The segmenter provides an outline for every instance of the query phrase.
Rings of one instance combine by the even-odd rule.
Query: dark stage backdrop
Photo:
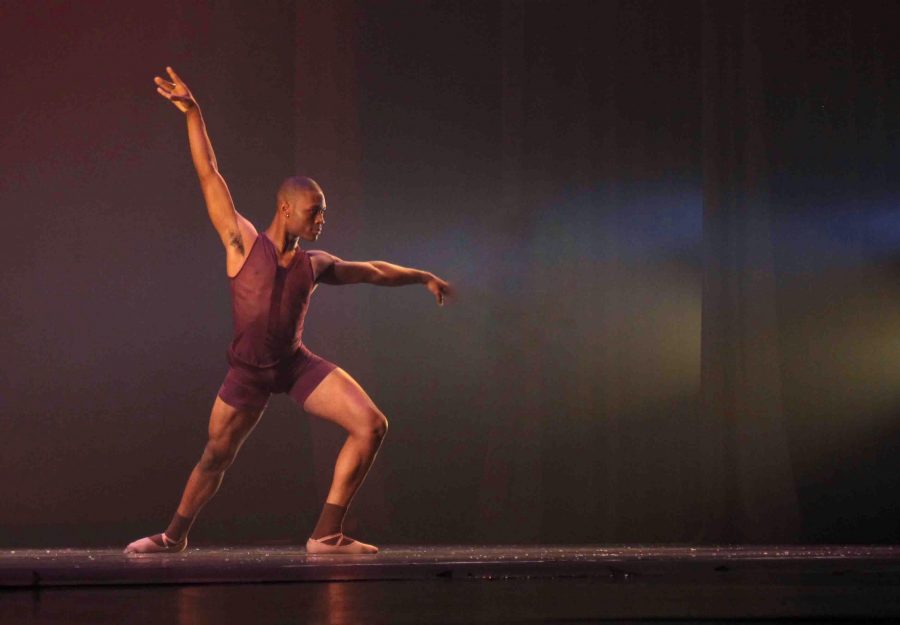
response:
[[[388,416],[392,428],[344,528],[374,542],[896,542],[900,507],[900,339],[898,130],[900,62],[892,3],[571,1],[450,2],[342,0],[334,2],[7,2],[0,4],[2,283],[0,349],[0,546],[113,546],[164,528],[204,442],[209,409],[225,371],[232,321],[223,250],[208,221],[190,160],[182,115],[155,93],[152,78],[172,64],[196,93],[237,208],[261,229],[271,220],[277,183],[294,172],[314,176],[324,187],[330,208],[321,247],[347,259],[383,259],[430,270],[456,283],[460,297],[440,310],[423,288],[321,287],[315,294],[304,337],[310,347],[354,375]],[[323,502],[341,434],[277,396],[195,528],[194,543],[303,543]]]

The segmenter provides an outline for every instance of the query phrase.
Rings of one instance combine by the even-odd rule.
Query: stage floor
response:
[[[376,556],[307,556],[302,548],[192,548],[182,554],[163,556],[126,556],[117,550],[0,550],[0,623],[191,623],[405,623],[594,622],[603,620],[678,619],[900,619],[900,546],[783,546],[761,547],[621,546],[465,546],[386,546]]]

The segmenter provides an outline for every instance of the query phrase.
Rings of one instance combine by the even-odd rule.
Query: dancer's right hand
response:
[[[185,112],[196,106],[196,102],[187,86],[174,71],[171,67],[165,68],[172,80],[168,81],[156,76],[154,80],[157,85],[157,91],[164,97],[173,103],[180,111]]]

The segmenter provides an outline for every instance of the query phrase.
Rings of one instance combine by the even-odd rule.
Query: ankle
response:
[[[342,532],[342,524],[346,513],[347,507],[329,503],[325,503],[319,519],[310,537],[316,539],[326,536],[336,534]]]
[[[169,525],[164,532],[165,536],[174,543],[180,543],[186,538],[195,518],[183,516],[176,512]]]

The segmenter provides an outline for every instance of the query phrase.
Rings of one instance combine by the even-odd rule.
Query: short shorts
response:
[[[236,408],[257,410],[265,407],[271,393],[286,393],[302,408],[307,398],[330,372],[338,366],[312,353],[304,345],[289,360],[272,367],[259,368],[242,362],[229,354],[230,367],[217,395],[227,404]]]

